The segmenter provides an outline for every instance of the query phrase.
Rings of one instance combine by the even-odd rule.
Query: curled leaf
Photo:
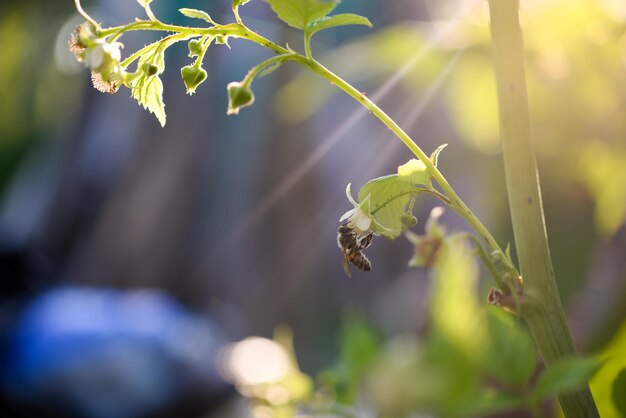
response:
[[[201,19],[207,22],[215,25],[216,23],[210,16],[209,14],[204,11],[196,9],[188,8],[182,8],[178,11],[185,16],[191,18]]]

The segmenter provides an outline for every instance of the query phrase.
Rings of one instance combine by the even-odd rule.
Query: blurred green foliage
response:
[[[626,392],[623,388],[623,375],[626,368],[626,333],[626,323],[624,323],[616,334],[599,356],[603,361],[603,365],[596,375],[591,379],[590,384],[591,389],[597,404],[600,415],[604,418],[617,418],[625,416],[624,404],[623,400],[626,399]],[[617,387],[618,392],[617,397],[613,388]],[[623,392],[619,393],[621,386]],[[622,382],[620,386],[620,375]]]
[[[67,48],[67,34],[59,35],[59,29],[70,14],[73,4],[68,2],[61,7],[55,2],[41,3],[26,1],[18,4],[4,5],[0,6],[0,45],[2,45],[2,57],[0,61],[0,101],[2,108],[0,115],[0,196],[28,149],[44,140],[53,138],[61,133],[78,110],[81,79],[58,70],[60,48],[69,55]]]
[[[358,417],[363,408],[380,417],[393,418],[411,417],[421,413],[442,418],[481,416],[506,411],[524,409],[537,412],[541,401],[582,386],[599,367],[596,359],[569,358],[550,367],[533,383],[537,365],[537,356],[533,342],[527,330],[511,315],[498,308],[487,305],[478,298],[478,268],[472,251],[461,235],[452,235],[445,239],[433,269],[429,331],[421,338],[408,334],[394,337],[383,346],[377,333],[361,315],[350,314],[342,329],[339,358],[336,366],[320,374],[317,390],[292,397],[290,407],[308,417]],[[286,406],[265,402],[262,417],[283,417]],[[247,389],[241,392],[257,401],[261,392]],[[287,391],[289,379],[274,384]],[[291,344],[282,342],[283,346],[294,356]],[[302,376],[293,368],[294,375]]]

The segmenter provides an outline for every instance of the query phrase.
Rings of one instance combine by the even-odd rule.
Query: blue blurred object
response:
[[[206,319],[192,314],[161,292],[149,290],[119,291],[82,287],[66,287],[44,293],[28,305],[9,336],[2,374],[2,382],[5,390],[12,397],[42,406],[52,412],[90,418],[128,418],[148,416],[153,412],[164,410],[179,398],[199,389],[207,398],[226,391],[228,387],[219,377],[214,362],[216,352],[225,341],[216,326]]]

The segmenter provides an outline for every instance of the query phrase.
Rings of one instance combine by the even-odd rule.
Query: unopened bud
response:
[[[141,66],[141,70],[149,77],[154,75],[158,73],[158,68],[156,65],[149,63],[145,63]]]
[[[196,89],[207,77],[207,73],[204,69],[195,67],[194,65],[189,65],[181,68],[181,75],[187,89],[187,93],[191,95],[195,93]]]
[[[254,103],[255,98],[252,90],[241,82],[232,82],[227,85],[229,103],[227,113],[229,115],[234,114],[238,114],[240,109],[245,107],[250,106]]]
[[[400,221],[405,229],[416,225],[418,221],[417,222],[417,218],[413,215],[404,213],[406,214],[401,215]]]
[[[200,56],[202,53],[202,43],[197,39],[192,39],[188,44],[189,53],[189,57],[193,57]]]

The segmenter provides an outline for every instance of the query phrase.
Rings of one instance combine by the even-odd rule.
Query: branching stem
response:
[[[487,229],[456,193],[434,163],[398,124],[381,109],[367,97],[365,93],[358,90],[343,79],[312,58],[309,43],[305,42],[306,54],[302,55],[281,46],[263,37],[240,23],[234,23],[223,25],[215,25],[207,28],[178,26],[155,21],[137,21],[127,25],[103,29],[98,31],[98,35],[102,37],[115,36],[127,32],[143,30],[173,32],[171,40],[179,40],[188,39],[199,36],[220,36],[247,39],[271,50],[280,55],[269,59],[252,70],[257,72],[266,66],[284,59],[295,61],[307,67],[349,95],[367,109],[394,133],[417,158],[423,163],[435,182],[439,185],[443,192],[439,197],[470,224],[490,252],[497,250],[504,253],[494,238]],[[152,47],[149,45],[123,61],[124,66],[128,65],[139,56],[141,52]]]

